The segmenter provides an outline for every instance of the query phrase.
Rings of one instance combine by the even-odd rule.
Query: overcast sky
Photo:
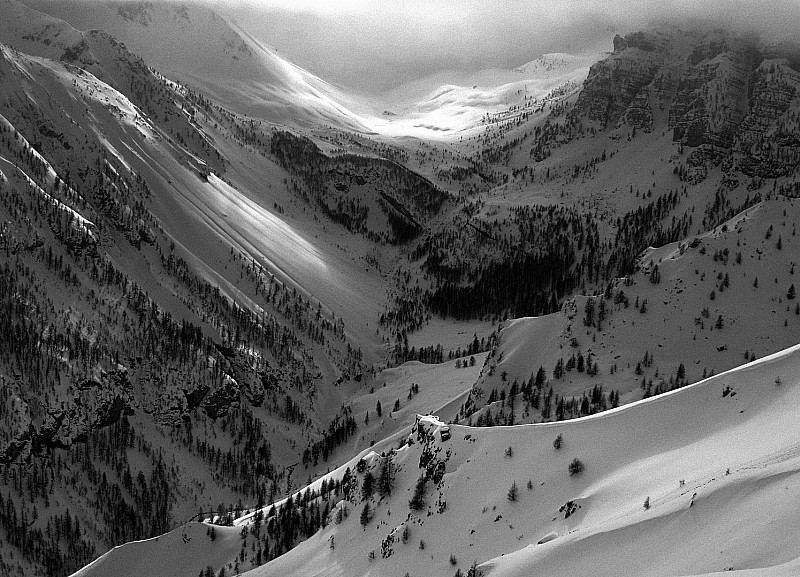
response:
[[[614,32],[625,33],[641,27],[653,19],[694,17],[741,28],[767,29],[780,36],[795,35],[800,28],[800,0],[755,1],[733,0],[429,0],[237,0],[225,2],[217,1],[216,10],[234,18],[255,36],[301,66],[333,82],[365,91],[383,90],[415,77],[450,69],[467,71],[493,67],[512,68],[534,59],[543,53],[610,50]]]
[[[365,91],[385,89],[415,77],[449,69],[470,70],[494,67],[514,67],[534,59],[544,52],[578,50],[601,39],[610,48],[613,34],[608,28],[610,18],[590,19],[572,8],[538,9],[530,2],[427,1],[363,2],[357,1],[317,3],[306,0],[289,2],[266,0],[224,6],[218,5],[216,9],[233,17],[259,39],[278,49],[280,54],[326,79]]]
[[[170,0],[174,2],[206,2],[221,14],[234,19],[254,36],[290,60],[329,81],[365,92],[381,92],[413,79],[447,70],[467,72],[490,68],[514,68],[550,52],[592,53],[611,49],[614,32],[622,34],[641,29],[655,19],[679,20],[693,18],[741,30],[751,30],[779,39],[800,39],[800,0]],[[68,0],[22,0],[33,5],[65,5]],[[76,0],[82,2],[109,0]]]

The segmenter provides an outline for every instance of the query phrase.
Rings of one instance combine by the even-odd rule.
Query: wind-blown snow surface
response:
[[[587,418],[557,423],[490,428],[451,425],[452,439],[443,443],[438,432],[443,423],[427,416],[419,425],[429,433],[428,440],[403,447],[395,453],[395,488],[390,498],[370,500],[377,513],[363,530],[358,522],[361,503],[350,504],[351,515],[339,525],[333,523],[285,555],[254,570],[247,575],[451,575],[455,570],[448,560],[452,554],[463,572],[476,560],[484,576],[550,575],[699,575],[732,569],[742,575],[794,575],[800,567],[795,538],[800,530],[796,507],[800,484],[800,345],[684,388]],[[117,548],[77,575],[141,575],[146,566],[162,567],[161,575],[197,575],[196,565],[210,564],[219,571],[219,544],[196,534],[190,542],[173,545],[174,535]],[[408,503],[419,473],[418,462],[423,449],[431,451],[447,470],[438,488],[427,482],[427,507],[410,513]],[[567,465],[577,456],[585,465],[583,472],[570,477]],[[394,531],[388,557],[381,556],[381,542]],[[515,503],[506,498],[512,481],[519,487]],[[407,524],[411,535],[405,545],[398,537]],[[561,433],[563,448],[555,451],[552,440]],[[177,570],[186,558],[194,560],[182,572]],[[125,551],[136,546],[138,562]],[[335,549],[329,546],[330,537],[335,536]],[[651,508],[642,506],[648,496]]]

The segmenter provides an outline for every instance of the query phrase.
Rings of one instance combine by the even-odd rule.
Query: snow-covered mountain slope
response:
[[[585,78],[590,67],[601,55],[548,54],[514,69],[493,69],[476,72],[443,72],[406,84],[383,95],[359,95],[333,85],[282,58],[276,51],[256,39],[235,22],[227,20],[205,6],[194,3],[146,2],[43,2],[35,5],[79,28],[96,28],[106,31],[167,76],[204,92],[240,113],[288,125],[298,122],[305,127],[322,123],[349,130],[380,134],[390,137],[406,136],[437,140],[455,140],[467,136],[497,115],[510,118],[541,109],[545,97],[555,89],[575,90]]]
[[[18,550],[13,566],[23,574],[63,574],[122,541],[148,536],[202,508],[255,495],[256,485],[227,484],[194,449],[194,442],[210,443],[225,454],[233,449],[233,429],[217,430],[222,421],[246,423],[263,452],[259,477],[287,478],[286,466],[299,462],[305,448],[326,432],[351,392],[366,386],[357,352],[362,345],[371,356],[377,337],[365,327],[377,317],[384,288],[377,272],[366,272],[359,257],[367,250],[337,228],[331,233],[299,209],[299,221],[277,207],[287,204],[283,169],[235,137],[238,119],[214,115],[206,100],[159,76],[103,32],[80,35],[79,49],[62,61],[26,54],[0,44],[0,173],[0,236],[3,303],[3,341],[0,380],[3,399],[14,415],[2,413],[0,468],[26,459],[42,467],[54,450],[66,451],[47,481],[35,482],[50,500],[39,504],[36,521],[25,524],[30,540],[2,544],[3,551]],[[81,447],[115,439],[123,427],[148,440],[130,451],[134,459],[117,470],[104,470],[104,489],[86,491],[92,459],[64,473]],[[138,524],[121,521],[141,489],[163,498],[158,521],[143,511]],[[69,544],[45,530],[70,510],[77,522]],[[175,359],[176,348],[147,351],[164,329],[178,332],[161,343],[180,348],[184,360]],[[20,494],[3,493],[4,502],[27,515],[32,511]],[[176,423],[192,423],[191,441],[171,437]],[[158,467],[162,457],[181,469],[180,477]],[[2,516],[4,532],[16,530],[19,517]],[[131,480],[141,473],[143,482],[123,489],[125,472]],[[37,332],[40,346],[26,344],[28,331]],[[38,552],[47,539],[52,554],[45,560]],[[106,489],[119,492],[109,511]],[[252,330],[245,347],[232,342]],[[343,319],[356,319],[363,327],[350,327]],[[36,361],[17,363],[20,354]],[[303,392],[288,391],[302,382]],[[302,333],[289,327],[302,322]],[[85,361],[75,361],[79,347]],[[37,317],[37,329],[27,320]],[[160,488],[150,492],[159,477]]]
[[[788,298],[792,286],[800,286],[795,270],[798,263],[796,224],[800,219],[800,200],[777,195],[754,206],[708,232],[646,252],[639,258],[639,270],[625,280],[614,281],[603,294],[577,297],[566,302],[560,311],[546,316],[511,320],[499,334],[499,342],[473,392],[473,399],[482,407],[493,389],[506,395],[515,382],[519,389],[524,381],[532,380],[542,366],[555,394],[568,400],[574,396],[579,401],[595,387],[603,387],[605,394],[619,390],[622,404],[677,386],[678,382],[692,382],[800,342],[800,311],[796,297]],[[518,399],[516,419],[524,412],[531,419],[541,420],[540,410]],[[560,360],[567,367],[561,378],[553,379],[553,371]],[[597,364],[597,374],[589,375],[583,360]],[[680,364],[684,366],[682,377],[678,378]],[[492,407],[495,414],[500,408],[499,402]]]
[[[379,98],[377,106],[384,110],[382,117],[373,120],[372,125],[376,131],[389,136],[412,136],[425,139],[451,141],[475,137],[484,126],[501,120],[512,122],[529,118],[544,111],[550,95],[557,91],[565,93],[576,91],[586,77],[590,66],[600,58],[599,54],[582,55],[546,54],[531,62],[512,70],[488,70],[466,74],[462,73],[444,72],[406,84]]]
[[[79,32],[64,22],[31,9],[15,0],[3,0],[11,17],[0,30],[0,40],[23,43],[30,52],[44,58],[34,62],[52,70],[64,85],[59,90],[73,91],[77,94],[65,97],[67,101],[83,98],[118,112],[122,127],[104,117],[93,117],[89,125],[111,155],[146,178],[152,190],[161,191],[150,210],[171,233],[183,256],[202,277],[219,284],[222,291],[241,305],[252,309],[253,299],[234,286],[239,279],[239,272],[225,273],[225,264],[233,247],[237,255],[256,260],[308,298],[324,299],[326,308],[347,319],[367,322],[363,311],[370,310],[369,319],[377,316],[384,290],[376,275],[365,275],[360,261],[366,250],[341,238],[341,234],[325,235],[324,226],[314,224],[312,216],[299,215],[299,220],[276,214],[276,207],[288,203],[282,184],[286,172],[262,155],[242,154],[242,143],[232,139],[220,120],[199,114],[195,117],[177,85],[168,85],[106,32]],[[63,121],[60,95],[51,101],[53,111],[43,111],[55,134],[63,131],[57,124]],[[194,20],[206,26],[226,27],[226,23],[202,6]],[[225,181],[213,175],[204,183],[197,177],[222,168],[223,158],[231,159]],[[141,7],[156,12],[165,19],[178,9],[169,3]],[[200,31],[183,29],[183,35],[197,39]],[[313,110],[313,106],[296,101],[301,110]],[[69,113],[69,118],[79,119],[83,111]],[[268,142],[270,127],[263,127]],[[356,287],[371,287],[367,294]],[[281,113],[281,118],[292,118],[292,114]],[[176,34],[164,34],[175,42]],[[113,13],[122,18],[116,6]],[[17,89],[10,83],[7,90]]]
[[[15,48],[27,53],[57,59],[61,57],[65,49],[77,45],[83,38],[81,32],[62,20],[36,11],[21,3],[16,0],[1,0],[0,7],[4,16],[0,24],[0,35],[6,43],[12,43]]]
[[[585,548],[588,560],[623,538],[645,549],[683,533],[716,542],[715,528],[774,505],[783,449],[792,454],[796,434],[776,435],[778,423],[794,418],[796,351],[688,389],[684,384],[798,343],[798,318],[791,295],[798,214],[796,178],[797,73],[789,60],[719,33],[617,38],[614,51],[581,83],[591,60],[550,54],[515,71],[488,71],[482,77],[424,80],[400,95],[379,122],[385,134],[364,134],[373,118],[337,91],[282,61],[205,8],[165,3],[57,5],[85,26],[116,25],[124,44],[104,30],[81,31],[6,0],[10,18],[0,25],[0,38],[26,51],[0,46],[0,312],[3,317],[0,352],[0,468],[0,544],[20,558],[2,555],[0,569],[64,574],[125,540],[137,540],[84,569],[89,575],[211,571],[255,569],[283,574],[452,573],[476,561],[501,574],[570,567],[566,549]],[[682,390],[582,421],[503,429],[461,427],[478,419],[466,395],[485,403],[495,389],[493,412],[518,422],[538,418],[518,390],[539,368],[559,399],[604,386],[584,414],[613,404],[606,393],[619,390],[623,404],[676,387]],[[791,559],[780,536],[794,528],[775,512],[781,534],[751,524],[775,542],[773,550],[748,531],[734,536],[755,542],[713,559],[705,548],[686,555],[683,572],[716,570],[716,561],[763,567]],[[250,508],[233,531],[183,523],[199,511],[218,520],[239,501]],[[395,490],[381,498],[359,496],[369,468],[377,480],[392,454]],[[566,301],[561,313],[510,321],[476,385],[490,333],[503,317],[553,311]],[[427,503],[408,516],[421,460],[427,477]],[[417,413],[433,413],[421,426],[434,435],[405,444]],[[553,365],[574,355],[587,364],[554,378]],[[691,485],[702,519],[680,516]],[[695,96],[706,104],[696,124],[684,105]],[[378,512],[361,527],[356,520],[365,500]],[[257,520],[253,507],[273,501],[285,504]],[[587,468],[571,478],[566,466],[577,455]],[[652,564],[658,574],[667,573],[671,550]],[[646,560],[633,551],[634,573],[646,573]],[[441,438],[444,422],[456,418],[449,441]],[[157,540],[137,541],[177,526],[179,530]],[[751,441],[758,426],[769,436],[762,444]],[[752,101],[744,96],[740,82],[753,82]],[[467,345],[477,362],[463,368]],[[552,449],[557,431],[564,434],[564,447]],[[517,500],[505,499],[514,479]]]
[[[561,423],[484,428],[450,425],[451,439],[442,440],[443,422],[424,416],[409,438],[416,441],[391,452],[395,476],[390,496],[362,498],[359,488],[369,470],[378,478],[384,459],[377,453],[366,454],[364,472],[355,473],[355,459],[349,463],[355,480],[348,502],[330,493],[331,519],[344,505],[351,515],[326,527],[278,559],[252,570],[248,575],[361,575],[376,574],[443,575],[466,570],[476,561],[480,575],[620,575],[700,575],[729,570],[759,574],[791,575],[798,565],[794,536],[799,528],[791,497],[800,489],[800,433],[792,424],[800,415],[800,347],[794,347],[682,389],[598,415]],[[211,564],[215,573],[223,566],[212,564],[220,547],[195,526],[189,543],[178,542],[177,532],[161,544],[153,540],[116,549],[78,575],[103,575],[102,567],[114,567],[118,575],[132,575],[148,566],[168,568],[164,574],[193,575],[193,571],[176,572],[183,558]],[[266,518],[256,538],[252,524],[237,523],[237,530],[244,528],[237,571],[245,571],[269,530],[270,517]],[[408,509],[419,475],[427,477],[424,505],[418,510]],[[366,502],[374,514],[362,529],[358,516]],[[567,468],[574,459],[581,460],[583,470],[571,475]],[[136,549],[140,561],[128,565],[126,548]],[[563,442],[558,450],[552,443],[560,435]],[[235,570],[231,557],[225,571]],[[375,448],[388,454],[384,443]],[[344,473],[340,468],[329,479]],[[513,501],[508,494],[516,486]]]
[[[197,522],[190,522],[164,535],[137,542],[131,542],[115,548],[74,574],[72,577],[144,575],[159,575],[165,577],[179,577],[203,573],[208,566],[223,566],[238,555],[241,544],[240,530],[233,527],[215,527],[213,540],[210,535],[210,526]],[[164,558],[169,558],[170,562],[165,565]]]
[[[785,499],[798,489],[798,438],[790,424],[797,417],[798,385],[796,377],[800,351],[795,348],[680,391],[594,417],[557,425],[478,429],[451,425],[452,440],[441,442],[439,422],[422,420],[432,439],[400,450],[393,460],[398,466],[397,486],[391,498],[374,503],[376,514],[363,533],[353,515],[339,526],[334,525],[284,557],[254,571],[252,575],[283,574],[365,574],[369,573],[450,574],[450,554],[464,571],[476,559],[484,575],[566,574],[633,574],[676,575],[759,567],[795,560],[792,537],[797,521]],[[432,458],[444,462],[446,471],[436,491],[429,484],[426,508],[418,513],[407,511],[424,447],[442,451]],[[385,559],[381,554],[381,543],[397,527],[396,539]],[[571,477],[567,468],[574,457],[583,461],[584,471]],[[405,525],[410,527],[409,543],[397,542]],[[335,534],[335,550],[318,546]],[[506,496],[514,481],[518,484],[515,502]],[[564,445],[556,452],[552,441],[561,433]],[[447,502],[442,513],[437,512],[441,502]],[[373,549],[376,560],[367,559]],[[648,496],[650,508],[642,506]]]
[[[207,6],[197,3],[184,4],[169,2],[55,2],[42,6],[44,10],[82,29],[91,28],[105,30],[168,77],[201,91],[240,113],[282,123],[327,124],[358,131],[368,129],[351,107],[358,105],[341,90],[282,58],[275,51],[259,42],[234,23],[224,19]]]

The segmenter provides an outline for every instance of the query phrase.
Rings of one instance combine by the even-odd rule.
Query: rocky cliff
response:
[[[751,176],[774,177],[789,174],[798,166],[798,114],[800,110],[798,91],[797,49],[785,46],[777,48],[751,36],[741,36],[720,30],[684,30],[665,28],[613,38],[614,52],[592,67],[579,97],[569,116],[571,126],[610,129],[627,126],[634,130],[670,129],[675,141],[690,149],[687,163],[691,179],[702,179],[705,167],[729,159],[737,169]]]

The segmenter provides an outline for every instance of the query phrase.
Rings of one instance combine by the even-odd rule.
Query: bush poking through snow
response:
[[[645,510],[649,510],[650,506],[650,499],[648,495],[644,501],[643,506]]]
[[[553,446],[555,450],[559,450],[562,446],[563,442],[563,435],[559,434],[555,439],[553,442]]]

